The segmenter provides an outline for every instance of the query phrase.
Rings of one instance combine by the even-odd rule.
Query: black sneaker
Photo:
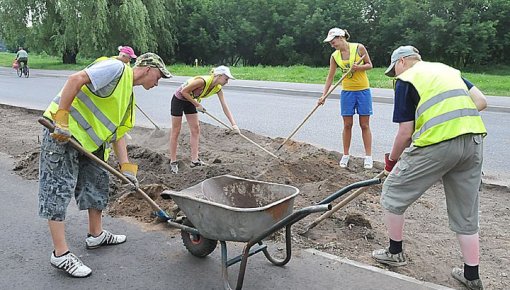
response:
[[[206,166],[207,164],[201,160],[199,159],[201,158],[197,159],[197,161],[191,161],[190,167],[192,168],[195,167],[202,166]]]

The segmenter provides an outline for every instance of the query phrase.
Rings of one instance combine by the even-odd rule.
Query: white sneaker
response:
[[[89,234],[89,235],[86,239],[86,248],[89,249],[94,249],[107,245],[115,245],[123,243],[127,240],[125,235],[116,235],[106,230],[103,230],[101,234],[99,236],[95,237],[94,237]]]
[[[179,170],[178,166],[178,162],[176,161],[172,161],[174,162],[170,162],[170,170],[172,174],[177,174]]]
[[[343,155],[339,163],[340,167],[344,168],[347,167],[350,157],[350,155]]]
[[[77,256],[70,252],[62,256],[58,257],[55,256],[54,252],[52,252],[50,260],[51,265],[56,268],[64,271],[72,277],[81,278],[87,277],[91,275],[92,271],[90,268],[83,264],[83,263]]]
[[[367,169],[372,169],[373,167],[373,160],[372,156],[365,156],[364,161],[364,168]]]

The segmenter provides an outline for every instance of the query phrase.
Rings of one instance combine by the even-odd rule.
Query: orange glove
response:
[[[123,175],[128,179],[131,181],[134,186],[135,190],[136,189],[139,187],[139,183],[136,177],[138,168],[138,165],[130,163],[122,163],[120,166],[120,170]]]
[[[68,123],[69,117],[69,111],[62,109],[58,109],[56,113],[51,113],[53,120],[55,124],[55,129],[51,136],[58,141],[62,143],[67,143],[69,140],[71,136],[69,129]]]

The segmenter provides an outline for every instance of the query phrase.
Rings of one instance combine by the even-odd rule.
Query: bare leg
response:
[[[345,155],[349,155],[351,140],[352,136],[353,118],[352,116],[343,116],[343,123],[344,123],[342,136],[343,140],[343,154]]]
[[[90,208],[89,210],[88,208],[89,224],[89,232],[92,236],[96,237],[100,235],[101,234],[103,230],[102,225],[102,211],[96,209]]]
[[[58,221],[48,220],[48,223],[53,242],[56,257],[57,256],[59,256],[69,251],[68,245],[67,245],[65,237],[65,225],[63,221]]]
[[[404,222],[405,220],[404,215],[397,215],[386,211],[384,216],[384,220],[387,230],[388,230],[389,238],[393,240],[394,241],[402,241],[403,239],[403,234]]]
[[[477,233],[473,235],[465,235],[457,234],[457,238],[459,242],[464,261],[464,263],[470,266],[474,266],[479,265],[479,234]]]
[[[189,127],[190,131],[190,135],[191,157],[191,161],[195,161],[198,160],[198,149],[200,133],[199,121],[198,114],[187,114],[186,117]]]
[[[366,156],[372,156],[372,136],[369,124],[370,118],[370,116],[359,116],[360,128],[361,126],[362,133],[362,137]]]
[[[177,160],[176,156],[178,144],[178,140],[181,128],[182,120],[182,116],[176,117],[178,116],[173,116],[171,117],[172,125],[169,144],[170,154],[170,161],[172,162]]]

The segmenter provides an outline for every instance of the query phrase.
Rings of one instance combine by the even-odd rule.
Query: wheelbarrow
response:
[[[332,194],[317,204],[293,211],[294,200],[300,190],[294,186],[246,179],[229,175],[224,175],[207,179],[198,184],[178,192],[167,190],[162,193],[162,198],[170,198],[174,201],[185,216],[177,220],[173,219],[167,221],[170,225],[181,229],[181,236],[186,249],[193,255],[199,257],[205,257],[214,251],[219,240],[221,247],[221,260],[223,284],[225,289],[232,289],[228,279],[228,267],[240,262],[240,267],[238,275],[236,289],[242,289],[248,257],[260,252],[273,264],[277,266],[283,266],[291,260],[291,226],[311,213],[324,212],[331,209],[330,202],[353,189],[381,183],[381,179],[376,178],[358,182],[349,185]],[[272,257],[262,240],[284,227],[286,249],[284,258],[280,259]],[[228,259],[226,241],[241,242],[246,243],[241,255]]]

